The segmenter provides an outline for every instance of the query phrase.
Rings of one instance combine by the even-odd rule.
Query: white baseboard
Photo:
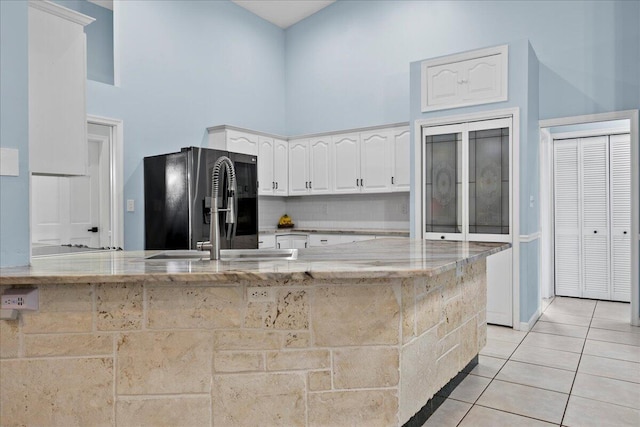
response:
[[[523,331],[528,331],[530,330],[541,315],[541,311],[540,306],[534,313],[528,321],[529,322],[521,322],[520,321],[518,330]]]

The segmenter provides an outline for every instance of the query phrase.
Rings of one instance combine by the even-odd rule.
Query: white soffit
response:
[[[310,16],[333,3],[336,0],[231,0],[236,4],[281,28],[285,29],[294,24]]]

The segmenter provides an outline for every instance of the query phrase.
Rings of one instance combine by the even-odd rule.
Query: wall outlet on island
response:
[[[262,287],[251,287],[247,289],[248,297],[248,302],[271,302],[275,301],[272,290],[268,288]]]

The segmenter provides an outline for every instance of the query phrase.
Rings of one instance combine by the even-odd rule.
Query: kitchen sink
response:
[[[220,261],[256,261],[279,260],[296,260],[298,256],[298,249],[222,249],[220,252]],[[184,250],[168,250],[146,257],[145,260],[152,261],[177,261],[181,260],[190,261],[200,261],[198,260],[208,261],[210,256],[208,251]]]

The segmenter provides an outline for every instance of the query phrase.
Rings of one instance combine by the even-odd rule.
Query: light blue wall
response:
[[[487,46],[503,44],[512,40],[529,39],[540,61],[540,119],[637,108],[640,104],[640,2],[634,1],[435,1],[340,1],[286,30],[287,130],[290,135],[404,121],[409,117],[409,62]]]
[[[87,88],[87,113],[122,119],[124,123],[124,199],[135,199],[136,212],[125,212],[125,250],[144,249],[144,230],[143,157],[178,150],[182,147],[206,145],[206,128],[213,125],[228,124],[279,134],[285,133],[284,77],[284,31],[230,2],[178,1],[133,1],[118,3],[116,10],[120,40],[121,86],[117,87],[89,81]]]
[[[0,147],[19,150],[19,177],[0,176],[0,267],[27,264],[29,260],[29,187],[28,160],[29,156],[28,145],[28,63],[27,4],[23,2],[0,1]]]
[[[55,2],[63,6],[79,12],[95,19],[96,20],[84,28],[87,36],[87,78],[93,80],[104,83],[110,84],[114,84],[114,65],[113,12],[109,9],[97,5],[84,0],[55,0]]]

